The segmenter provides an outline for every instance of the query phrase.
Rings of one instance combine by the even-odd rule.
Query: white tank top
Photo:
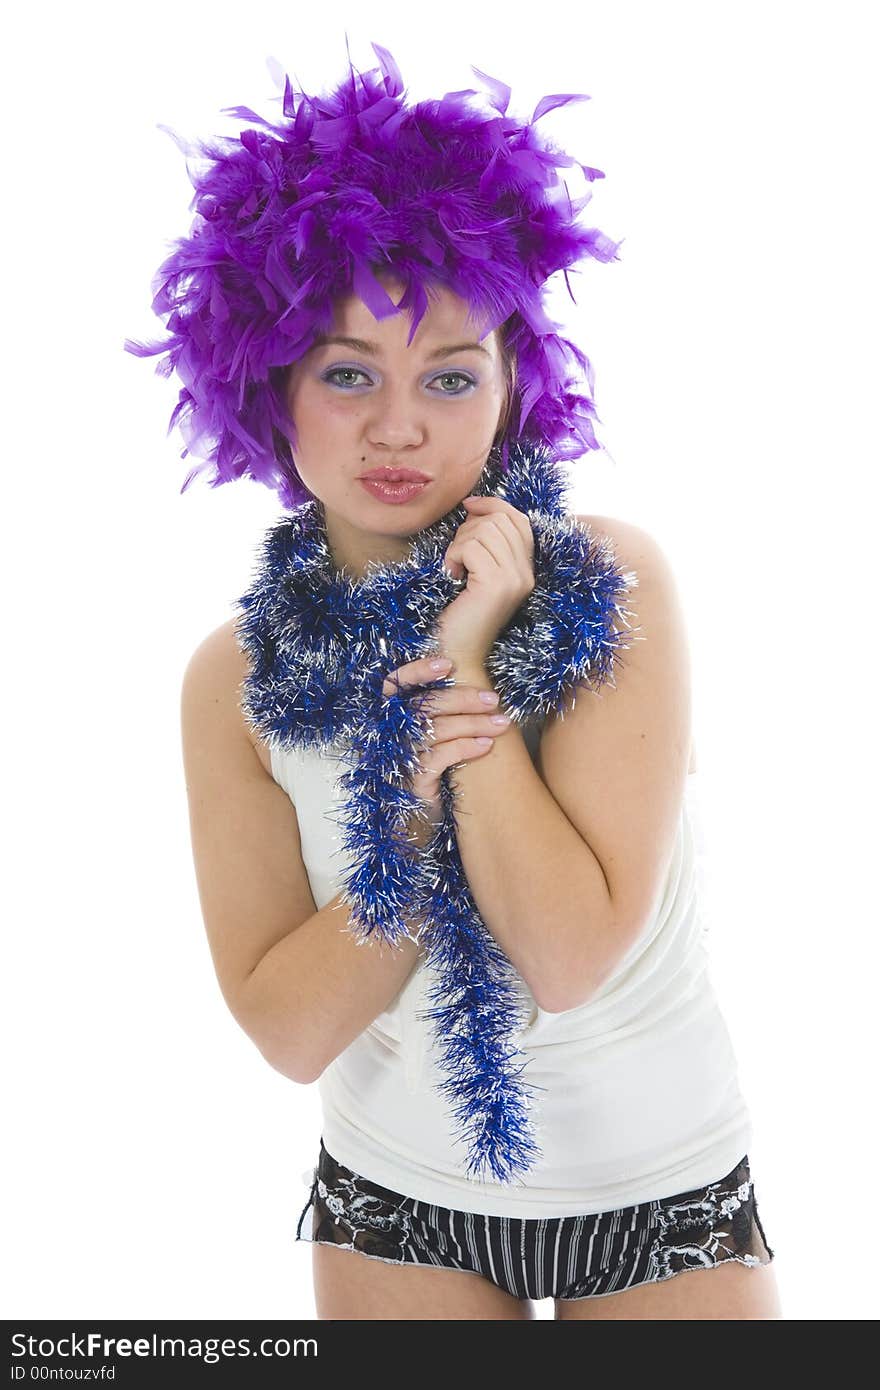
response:
[[[532,1086],[531,1131],[542,1153],[530,1172],[511,1183],[476,1180],[465,1173],[467,1151],[435,1086],[446,1076],[436,1065],[433,1024],[420,1021],[416,1011],[432,1006],[424,988],[429,974],[423,956],[393,1002],[326,1068],[318,1080],[323,1116],[322,1140],[333,1157],[366,1178],[416,1200],[473,1213],[534,1219],[598,1213],[678,1194],[725,1176],[748,1151],[752,1133],[749,1111],[741,1093],[731,1040],[710,980],[701,889],[705,881],[695,774],[690,774],[665,887],[656,914],[612,974],[586,1004],[556,1015],[543,1011],[517,971],[518,988],[531,1010],[514,1041],[528,1060],[520,1076]],[[344,768],[338,751],[270,749],[272,774],[296,807],[303,857],[318,910],[341,891],[345,861],[336,820],[341,793],[336,774]],[[540,735],[540,723],[521,730],[534,760]]]

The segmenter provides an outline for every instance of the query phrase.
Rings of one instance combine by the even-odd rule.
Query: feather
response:
[[[276,490],[284,507],[296,507],[310,496],[293,463],[297,434],[284,400],[281,368],[303,357],[323,329],[329,302],[354,288],[378,319],[391,312],[412,313],[411,342],[427,306],[428,287],[440,284],[467,301],[473,318],[505,323],[506,346],[517,358],[516,400],[500,444],[505,462],[514,439],[526,440],[565,460],[599,447],[593,428],[592,381],[576,392],[581,364],[544,310],[545,282],[586,258],[615,261],[620,243],[576,220],[589,197],[572,200],[557,171],[577,167],[589,183],[605,174],[540,139],[535,125],[555,109],[589,98],[584,94],[550,94],[537,101],[530,123],[508,115],[511,91],[502,81],[473,68],[486,90],[448,91],[441,99],[408,104],[401,74],[389,50],[372,43],[380,66],[361,74],[354,69],[328,95],[309,96],[285,77],[281,120],[270,122],[245,105],[222,107],[223,115],[252,124],[236,136],[191,141],[162,125],[186,159],[196,213],[188,235],[179,238],[153,277],[152,311],[164,321],[169,337],[157,343],[126,339],[123,347],[137,357],[160,356],[157,374],[177,373],[183,384],[173,422],[186,425],[188,450],[213,469],[212,486],[246,475]],[[395,306],[373,276],[374,268],[397,266],[408,285],[404,298]]]

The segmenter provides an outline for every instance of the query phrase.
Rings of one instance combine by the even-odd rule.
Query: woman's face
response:
[[[495,331],[477,344],[479,328],[468,320],[468,303],[443,287],[434,290],[413,342],[406,346],[412,318],[406,310],[379,321],[356,295],[337,301],[331,335],[357,339],[358,343],[321,342],[290,368],[285,399],[298,436],[294,458],[300,478],[324,506],[327,536],[336,564],[362,574],[366,559],[392,561],[408,554],[408,537],[443,516],[476,487],[503,416],[507,398],[504,369]],[[362,485],[361,476],[378,467],[420,470],[430,480],[407,501],[391,503]],[[404,285],[386,273],[379,277],[396,304],[404,292]]]

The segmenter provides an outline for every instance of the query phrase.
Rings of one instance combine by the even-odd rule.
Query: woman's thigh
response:
[[[529,1319],[538,1316],[531,1300],[517,1298],[482,1275],[470,1271],[428,1266],[392,1264],[359,1251],[315,1242],[312,1251],[313,1275],[317,1318],[321,1320],[474,1320]]]
[[[696,1320],[719,1319],[750,1320],[779,1319],[782,1315],[775,1273],[771,1265],[748,1266],[732,1259],[712,1268],[683,1270],[668,1278],[599,1297],[555,1301],[556,1320],[639,1320]]]

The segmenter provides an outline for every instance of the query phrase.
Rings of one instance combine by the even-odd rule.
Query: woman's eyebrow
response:
[[[376,356],[380,355],[381,349],[377,344],[354,337],[321,334],[317,336],[313,345],[315,348],[331,344],[346,346],[365,354]],[[491,354],[481,344],[472,342],[452,345],[439,348],[428,354],[428,360],[437,360],[464,351],[471,350],[480,351],[491,358]]]

